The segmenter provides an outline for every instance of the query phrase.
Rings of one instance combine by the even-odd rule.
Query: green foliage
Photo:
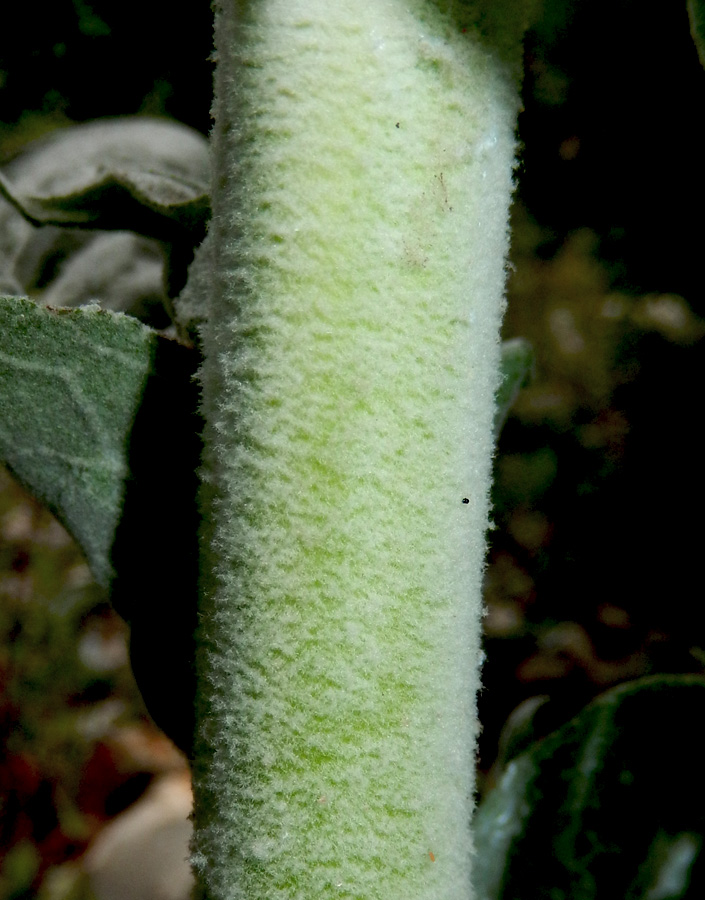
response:
[[[687,4],[690,23],[691,34],[695,43],[701,64],[705,67],[705,2],[702,0],[688,0]]]
[[[496,396],[496,408],[494,425],[495,437],[499,435],[500,431],[519,392],[529,380],[534,363],[534,352],[530,343],[522,338],[515,338],[502,343],[501,352],[501,366],[502,380]]]
[[[4,337],[0,361],[0,453],[17,477],[59,516],[79,542],[99,583],[107,585],[111,578],[111,550],[125,494],[125,482],[129,474],[129,437],[151,369],[157,336],[134,319],[93,307],[72,311],[42,309],[22,298],[0,298],[0,331]]]
[[[491,52],[495,53],[513,68],[520,78],[520,64],[522,41],[526,31],[539,17],[544,0],[457,0],[435,0],[440,9],[448,12],[459,30],[483,41]]]
[[[698,774],[696,714],[703,700],[703,681],[661,679],[624,687],[605,695],[568,725],[513,760],[477,815],[478,889],[482,900],[544,896],[590,900],[598,896],[676,900],[703,888],[698,859],[704,828],[697,802],[704,788]],[[128,528],[138,536],[126,546],[118,539],[120,560],[143,559],[138,550],[148,546],[150,559],[184,559],[173,533],[161,528],[174,509],[193,502],[193,481],[194,455],[188,455],[171,471],[180,441],[152,426],[136,447],[136,422],[153,416],[152,387],[169,383],[174,407],[186,403],[182,375],[193,370],[193,362],[165,372],[158,360],[176,349],[129,320],[90,309],[73,313],[38,310],[16,298],[0,301],[0,389],[0,449],[21,479],[51,505],[78,537],[99,579],[106,584],[115,568],[116,535]],[[61,223],[65,235],[72,228],[128,228],[184,250],[203,233],[209,209],[203,173],[181,166],[154,174],[146,145],[132,158],[101,170],[107,146],[123,143],[129,124],[97,126],[97,167],[73,181],[73,164],[86,147],[87,128],[55,136],[25,158],[34,183],[8,176],[1,192],[29,221]],[[589,308],[584,318],[590,325],[586,352],[575,350],[575,304],[565,296],[551,321],[566,358],[564,367],[577,385],[588,384],[587,397],[593,405],[608,392],[599,359],[613,370],[610,342],[599,330],[607,314]],[[157,575],[123,579],[123,596],[139,585],[138,601],[155,628],[145,636],[132,604],[127,610],[144,659],[152,659],[156,628],[166,653],[174,641],[169,629],[184,613],[174,606],[174,580],[160,570]],[[556,455],[548,448],[506,458],[501,468],[515,472],[523,493],[511,499],[528,507],[555,475]],[[499,430],[532,365],[530,348],[523,341],[503,346],[503,374],[494,429]],[[102,235],[62,285],[61,303],[86,300],[85,273],[99,264],[106,284],[116,278],[105,269]],[[187,694],[172,678],[171,662],[163,662],[164,676],[154,696],[178,696],[177,715],[186,719]],[[660,307],[613,296],[610,309],[625,304],[635,322],[641,313],[668,325],[663,297]],[[701,60],[705,60],[705,3],[688,0],[691,27]],[[187,300],[194,307],[193,322],[203,318],[202,284],[193,266]],[[512,4],[490,3],[483,24],[488,34]],[[40,177],[62,146],[65,160],[47,187]],[[517,305],[529,318],[540,320],[536,298],[524,297]],[[37,229],[24,221],[34,241],[47,241],[53,226]],[[141,490],[146,483],[162,485],[163,495]],[[32,861],[21,846],[11,863]],[[163,534],[159,553],[154,552],[151,533]],[[183,578],[182,594],[191,598],[193,581]],[[583,429],[584,441],[594,440],[596,424]],[[158,593],[168,598],[161,606],[151,602]],[[577,404],[577,389],[564,402]],[[603,356],[587,351],[599,344]],[[204,254],[200,275],[210,265]],[[116,272],[126,267],[114,256]],[[189,720],[182,731],[190,740]],[[552,3],[567,16],[568,7]],[[173,507],[163,499],[174,493]],[[678,771],[668,763],[678,757]],[[122,412],[111,415],[116,401]]]
[[[4,896],[12,898],[20,896],[30,888],[39,868],[39,855],[35,846],[30,840],[24,840],[13,847],[0,864],[0,888]]]
[[[189,752],[192,736],[192,666],[197,568],[197,530],[196,495],[201,423],[196,414],[197,392],[192,377],[199,358],[195,352],[160,336],[131,317],[91,307],[74,310],[46,310],[23,298],[0,298],[0,329],[4,342],[0,358],[0,455],[20,481],[58,516],[79,543],[99,584],[110,587],[112,605],[132,626],[131,661],[144,698],[154,718],[179,746]],[[159,667],[153,665],[156,643],[162,644]]]
[[[700,747],[701,715],[705,701],[705,683],[702,679],[675,676],[647,678],[611,689],[585,708],[575,719],[509,762],[498,784],[479,807],[475,819],[476,861],[474,871],[477,900],[525,900],[543,896],[561,900],[594,900],[605,897],[643,898],[669,900],[703,895],[705,873],[700,854],[705,823],[702,800],[705,784]]]

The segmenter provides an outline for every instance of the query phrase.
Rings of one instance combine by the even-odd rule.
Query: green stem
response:
[[[203,334],[206,437],[203,550],[194,862],[203,894],[211,898],[311,900],[335,897],[453,900],[470,896],[470,840],[483,567],[492,448],[493,397],[497,384],[517,95],[504,64],[428,0],[255,0],[223,3],[215,18],[217,55],[214,207],[209,249],[212,268],[210,321]]]

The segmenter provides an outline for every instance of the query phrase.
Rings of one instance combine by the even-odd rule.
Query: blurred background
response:
[[[701,119],[705,106],[705,76],[690,38],[685,2],[661,1],[648,7],[633,0],[545,0],[543,17],[527,36],[511,263],[504,337],[525,336],[536,350],[533,380],[521,393],[501,434],[495,462],[494,509],[486,578],[484,689],[480,697],[479,792],[492,785],[507,719],[529,721],[525,739],[549,733],[608,687],[639,676],[660,673],[705,673],[705,620],[701,568],[703,489],[697,385],[702,383],[705,295],[703,291]],[[176,878],[187,838],[188,772],[185,758],[149,719],[129,669],[126,627],[111,609],[70,538],[6,473],[0,473],[0,899],[110,900],[113,896],[184,898],[189,886]],[[173,118],[208,134],[211,93],[211,10],[206,0],[179,8],[163,0],[56,0],[39,4],[17,4],[0,34],[0,166],[12,159],[27,142],[55,128],[106,116],[138,114]],[[127,891],[119,871],[142,865],[108,829],[122,821],[153,861],[161,853],[163,871]]]

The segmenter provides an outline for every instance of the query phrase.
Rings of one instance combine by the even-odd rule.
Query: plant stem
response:
[[[450,900],[470,897],[470,840],[483,565],[492,451],[493,398],[497,383],[517,94],[505,64],[427,0],[255,0],[222,3],[216,15],[216,115],[209,321],[203,332],[205,437],[203,546],[194,858],[201,894],[215,900],[312,900],[335,897]]]

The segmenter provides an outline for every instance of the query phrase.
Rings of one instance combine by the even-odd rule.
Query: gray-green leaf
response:
[[[33,224],[129,230],[164,241],[182,240],[189,234],[192,244],[202,239],[210,212],[208,146],[204,137],[186,126],[165,120],[133,117],[98,121],[58,131],[32,145],[0,175],[0,193]]]
[[[198,577],[198,511],[196,500],[202,422],[198,415],[198,388],[193,376],[199,361],[198,352],[161,337],[131,317],[90,307],[74,310],[41,308],[24,298],[0,298],[0,455],[27,488],[54,510],[80,544],[98,582],[109,588],[112,604],[131,626],[131,661],[142,694],[155,719],[185,751],[189,752],[193,733],[193,633],[196,627],[196,589]],[[158,646],[159,666],[153,665]]]
[[[80,544],[97,580],[106,586],[112,577],[111,550],[120,516],[129,469],[128,459],[130,435],[152,367],[159,336],[131,317],[89,307],[76,310],[52,310],[39,307],[24,298],[0,298],[0,457],[33,493],[55,511]]]
[[[97,232],[58,266],[56,276],[39,294],[39,303],[53,307],[75,307],[96,302],[103,308],[126,313],[155,328],[166,328],[170,322],[165,310],[166,300],[164,289],[164,258],[157,242],[128,232]]]

